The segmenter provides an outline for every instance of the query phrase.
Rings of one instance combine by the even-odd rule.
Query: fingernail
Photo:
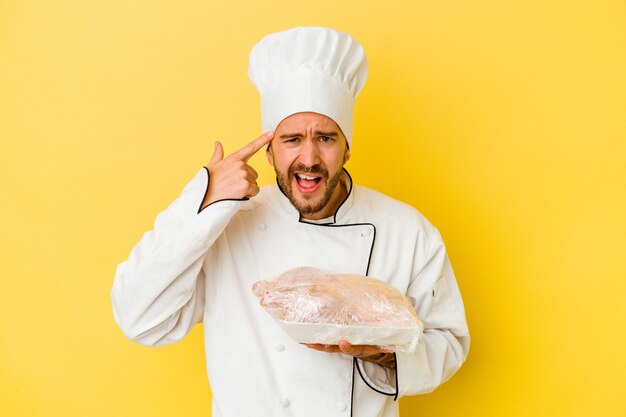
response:
[[[266,133],[266,137],[272,137],[274,136],[274,132],[275,131],[271,130],[267,132]]]

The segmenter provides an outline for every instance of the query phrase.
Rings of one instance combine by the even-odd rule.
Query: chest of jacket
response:
[[[232,395],[232,389],[254,396],[258,414],[262,408],[271,415],[348,415],[353,394],[353,380],[358,381],[353,375],[352,358],[347,355],[318,352],[292,341],[259,305],[251,290],[252,284],[257,280],[274,278],[285,271],[297,267],[308,266],[339,273],[367,274],[376,244],[376,227],[372,222],[341,225],[317,225],[292,221],[266,208],[249,212],[241,212],[231,220],[226,230],[215,243],[205,258],[206,299],[205,330],[208,374],[211,381],[220,381],[214,396],[224,400]],[[222,401],[224,405],[236,404],[237,410],[224,410],[223,415],[244,415],[249,404],[239,401]],[[386,397],[371,392],[366,401],[385,402]],[[218,338],[229,343],[210,343]],[[370,389],[356,385],[357,391]],[[380,409],[379,403],[373,409]]]

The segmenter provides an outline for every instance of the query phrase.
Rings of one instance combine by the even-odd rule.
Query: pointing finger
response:
[[[243,148],[236,152],[231,155],[236,158],[240,159],[246,162],[257,152],[272,140],[274,136],[274,131],[268,131],[262,135],[258,138],[251,142]]]

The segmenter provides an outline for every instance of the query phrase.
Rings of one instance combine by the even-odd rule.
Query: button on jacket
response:
[[[411,207],[367,188],[354,185],[346,171],[342,177],[350,193],[334,216],[322,224],[306,223],[276,185],[263,187],[258,195],[250,200],[225,200],[216,202],[198,211],[208,187],[209,177],[207,168],[200,170],[174,202],[156,218],[153,231],[146,233],[125,262],[118,266],[111,295],[115,319],[127,337],[143,345],[156,346],[180,341],[198,321],[204,324],[207,370],[213,394],[212,417],[264,416],[322,416],[389,417],[398,415],[397,397],[431,391],[452,376],[465,360],[469,347],[469,336],[462,299],[439,233],[421,214]],[[316,351],[291,340],[262,308],[250,289],[256,280],[274,278],[290,268],[308,266],[334,272],[366,275],[383,281],[407,295],[425,328],[415,353],[396,353],[396,371],[342,354]]]

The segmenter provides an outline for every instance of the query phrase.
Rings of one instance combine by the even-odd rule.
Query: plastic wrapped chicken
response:
[[[336,345],[342,338],[355,345],[375,345],[388,348],[392,347],[399,351],[414,351],[423,326],[411,304],[405,296],[390,286],[378,280],[359,275],[335,274],[312,268],[298,268],[286,272],[272,280],[255,282],[252,289],[259,300],[262,307],[271,315],[291,338],[301,343],[313,343]]]

